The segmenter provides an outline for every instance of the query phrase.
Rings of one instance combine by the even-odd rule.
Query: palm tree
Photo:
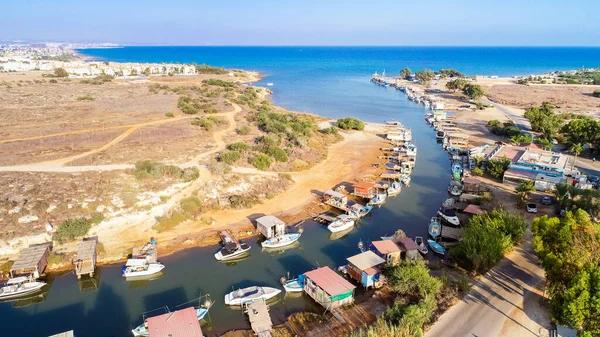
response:
[[[514,135],[510,137],[510,142],[515,145],[519,145],[520,144],[522,139],[521,135]]]
[[[569,151],[575,154],[575,158],[573,162],[572,169],[573,169],[576,160],[578,155],[582,152],[584,148],[583,147],[580,143],[576,143],[578,144],[573,144],[569,149]]]
[[[529,196],[531,192],[535,191],[535,186],[533,181],[522,181],[516,189],[517,192],[520,197],[521,201],[525,201]]]
[[[569,184],[565,183],[560,183],[556,185],[555,195],[556,199],[560,206],[560,210],[565,209],[565,208],[570,196],[569,193],[571,187]]]

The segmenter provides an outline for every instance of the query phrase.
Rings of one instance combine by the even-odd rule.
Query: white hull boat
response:
[[[350,229],[354,226],[354,220],[348,216],[343,215],[339,215],[337,219],[330,224],[329,224],[327,228],[333,233],[340,232]]]
[[[231,243],[226,244],[221,250],[214,255],[216,260],[220,261],[224,261],[233,260],[241,257],[245,255],[249,251],[251,247],[244,243],[240,242],[239,244]]]
[[[145,259],[129,259],[127,265],[122,268],[122,277],[127,278],[143,277],[156,274],[162,271],[166,267],[161,263],[147,263]],[[138,263],[137,260],[144,261],[143,263]],[[137,262],[129,262],[133,260]]]
[[[261,244],[263,248],[277,248],[282,247],[293,244],[294,243],[300,238],[301,234],[299,233],[294,233],[290,234],[286,234],[278,235],[270,239],[263,241]]]
[[[237,290],[225,295],[224,299],[225,305],[242,305],[245,303],[254,301],[262,299],[266,301],[278,295],[282,291],[275,288],[268,287],[252,286]]]
[[[32,280],[26,277],[17,277],[8,280],[6,285],[0,288],[0,300],[14,298],[22,296],[36,292],[46,285],[46,283]]]
[[[460,226],[460,221],[459,219],[453,211],[449,209],[443,209],[439,211],[438,210],[438,215],[445,221],[452,225],[456,226]]]
[[[286,291],[286,292],[290,293],[291,292],[302,292],[303,290],[303,285],[297,277],[296,279],[290,280],[287,281],[283,286]]]
[[[147,326],[146,328],[145,323],[143,323],[139,325],[139,326],[132,330],[132,332],[135,337],[145,337],[149,336],[149,332]],[[195,308],[196,313],[197,317],[198,320],[202,320],[206,315],[208,312],[209,308],[199,307],[201,308]]]

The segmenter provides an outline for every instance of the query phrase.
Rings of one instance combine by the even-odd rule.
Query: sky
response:
[[[133,1],[123,0],[55,0],[51,1],[29,0],[6,1],[0,11],[0,40],[17,40],[81,42],[111,42],[120,44],[149,45],[342,45],[428,46],[600,46],[600,0],[423,0],[417,1],[389,0],[217,0],[213,1],[197,0],[182,1],[148,0]]]

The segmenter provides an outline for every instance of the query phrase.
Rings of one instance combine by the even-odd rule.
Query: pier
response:
[[[246,312],[248,315],[251,327],[255,334],[259,337],[271,337],[272,323],[269,312],[269,308],[264,300],[260,301],[256,301],[251,303],[247,306]]]
[[[75,260],[75,269],[78,280],[82,278],[80,277],[87,274],[92,278],[94,273],[96,264],[97,252],[96,248],[97,244],[96,240],[85,240],[79,244],[77,254]]]

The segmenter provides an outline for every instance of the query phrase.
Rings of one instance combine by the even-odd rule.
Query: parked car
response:
[[[526,208],[527,206],[527,212],[532,213],[537,213],[537,205],[534,203],[527,203]]]
[[[548,196],[544,196],[541,201],[542,204],[545,205],[551,205],[552,203],[552,198]]]

